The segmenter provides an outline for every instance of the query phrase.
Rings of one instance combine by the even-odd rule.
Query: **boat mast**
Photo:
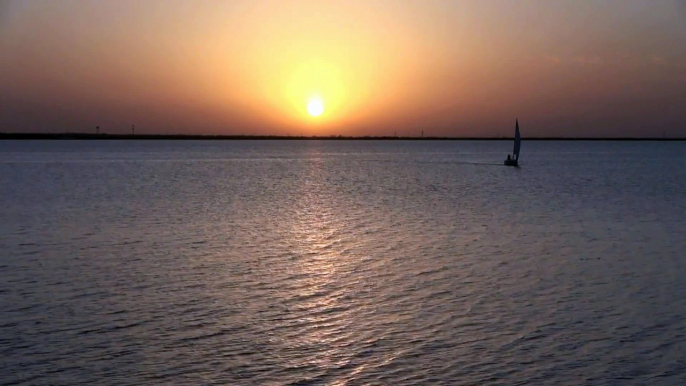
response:
[[[518,160],[520,147],[520,136],[518,123],[518,119],[516,117],[516,127],[515,132],[514,145],[513,156],[515,160]]]

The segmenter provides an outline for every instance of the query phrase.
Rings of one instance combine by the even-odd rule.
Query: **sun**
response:
[[[308,112],[311,116],[316,117],[320,116],[324,111],[324,106],[322,101],[318,98],[313,98],[308,102],[307,109]]]

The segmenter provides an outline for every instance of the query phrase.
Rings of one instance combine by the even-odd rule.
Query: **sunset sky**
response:
[[[224,1],[180,0],[58,0],[52,1],[0,0],[0,132],[92,132],[97,124],[108,133],[128,133],[133,123],[138,133],[359,135],[417,135],[476,136],[511,135],[515,118],[519,118],[525,136],[644,136],[686,136],[686,0],[614,0],[591,1],[517,0],[441,1],[419,0]]]

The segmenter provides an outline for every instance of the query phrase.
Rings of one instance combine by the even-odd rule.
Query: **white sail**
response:
[[[520,134],[518,123],[518,120],[516,120],[516,128],[515,132],[514,149],[513,154],[516,160],[519,156],[521,139]]]

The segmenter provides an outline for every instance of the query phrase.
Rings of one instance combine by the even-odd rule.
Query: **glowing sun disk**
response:
[[[323,102],[319,99],[315,98],[315,99],[310,100],[307,106],[307,110],[310,115],[314,117],[320,116],[324,111],[324,107]]]

